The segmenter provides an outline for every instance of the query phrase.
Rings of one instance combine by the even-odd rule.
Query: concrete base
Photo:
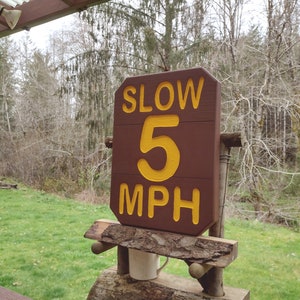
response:
[[[225,295],[222,297],[212,297],[203,293],[201,285],[195,280],[172,275],[161,272],[157,279],[146,281],[138,281],[133,279],[128,275],[118,275],[115,266],[102,272],[91,289],[89,294],[87,300],[130,300],[134,299],[137,300],[199,300],[203,299],[208,300],[250,300],[250,292],[246,290],[228,287],[224,287]]]

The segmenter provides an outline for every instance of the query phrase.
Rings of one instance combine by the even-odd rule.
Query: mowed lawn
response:
[[[58,299],[86,299],[89,290],[102,269],[106,268],[116,263],[116,257],[113,250],[97,256],[91,252],[90,247],[93,241],[83,238],[84,234],[95,220],[103,217],[109,218],[111,214],[107,206],[91,205],[70,200],[61,199],[55,196],[25,188],[18,190],[0,190],[0,234],[1,238],[0,251],[1,258],[0,263],[0,285],[16,291],[35,300]]]
[[[85,299],[91,287],[102,270],[116,264],[116,252],[115,248],[97,256],[90,251],[90,247],[93,241],[83,238],[84,234],[95,220],[102,218],[115,218],[107,206],[84,203],[62,198],[23,187],[17,190],[0,190],[0,285],[18,292],[35,300],[54,299],[70,300]],[[300,234],[287,228],[251,221],[244,221],[231,219],[226,222],[226,238],[238,240],[239,244],[239,257],[224,271],[224,284],[230,286],[251,290],[251,299],[258,300],[300,300]],[[188,276],[187,266],[179,260],[172,260],[164,271],[183,276]]]

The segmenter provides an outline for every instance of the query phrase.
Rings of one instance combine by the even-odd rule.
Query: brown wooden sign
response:
[[[122,224],[186,234],[195,235],[201,234],[216,221],[218,213],[219,149],[220,133],[219,129],[220,117],[220,83],[201,67],[185,70],[133,77],[126,79],[115,94],[114,129],[113,135],[114,139],[110,207],[118,219]]]

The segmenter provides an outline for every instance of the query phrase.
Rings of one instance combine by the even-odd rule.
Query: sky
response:
[[[49,38],[54,32],[67,27],[70,26],[71,23],[74,17],[74,15],[69,15],[43,24],[38,26],[33,27],[28,31],[23,31],[16,33],[11,36],[15,41],[22,39],[23,37],[30,38],[30,39],[33,43],[34,47],[42,50],[46,49],[49,39]]]
[[[34,47],[45,51],[50,37],[54,32],[67,27],[72,23],[72,19],[74,18],[74,13],[73,15],[69,15],[41,25],[31,28],[29,32],[23,31],[12,35],[13,39],[17,40],[23,37],[29,37],[33,43]],[[262,11],[264,11],[265,1],[263,0],[246,0],[243,13],[243,23],[248,25],[255,24],[259,24],[263,26],[262,22],[265,18]]]

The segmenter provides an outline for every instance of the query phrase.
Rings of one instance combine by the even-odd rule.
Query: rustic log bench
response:
[[[204,293],[199,283],[201,284],[201,279],[212,267],[224,268],[236,259],[238,250],[238,242],[209,236],[190,236],[167,232],[140,228],[122,225],[117,222],[103,219],[95,222],[84,235],[85,237],[96,241],[91,247],[92,253],[99,254],[116,246],[118,247],[118,263],[117,268],[111,268],[106,270],[100,275],[89,293],[88,300],[104,300],[111,299],[112,295],[116,299],[149,299],[147,293],[156,291],[158,294],[151,294],[151,300],[169,300],[184,299],[188,300],[197,299],[217,299]],[[199,281],[199,282],[161,272],[157,279],[145,281],[136,281],[129,276],[128,249],[134,249],[159,255],[183,260],[188,266],[190,275]],[[249,291],[226,287],[224,297],[217,298],[221,300],[229,299],[234,300],[248,300],[250,296]]]
[[[87,238],[98,241],[92,245],[93,253],[98,254],[115,246],[120,246],[127,249],[134,249],[173,258],[180,259],[186,261],[189,265],[193,263],[204,264],[214,267],[218,267],[223,268],[229,265],[237,256],[238,249],[236,241],[207,236],[190,236],[167,232],[140,228],[122,225],[117,222],[102,219],[96,221],[84,235]],[[128,273],[128,269],[119,271],[121,273]],[[118,259],[123,259],[119,255]]]

